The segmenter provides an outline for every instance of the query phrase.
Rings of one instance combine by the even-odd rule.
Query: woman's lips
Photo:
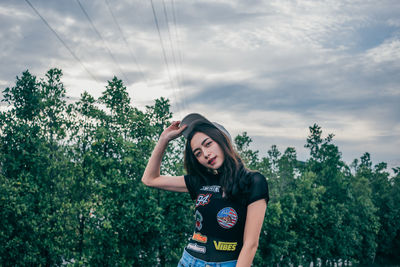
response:
[[[213,165],[214,165],[216,161],[216,157],[212,158],[208,161],[208,164]]]

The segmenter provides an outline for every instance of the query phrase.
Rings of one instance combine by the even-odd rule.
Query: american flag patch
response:
[[[230,207],[225,207],[227,208],[224,208],[218,212],[217,217],[218,224],[222,227],[226,229],[232,228],[236,223],[238,218],[237,213],[234,209]]]

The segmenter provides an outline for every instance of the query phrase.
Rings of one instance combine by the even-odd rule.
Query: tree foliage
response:
[[[160,133],[167,126],[172,116],[168,99],[160,98],[143,111],[133,106],[123,82],[114,76],[98,100],[85,91],[76,103],[67,103],[66,90],[61,80],[63,71],[51,68],[41,80],[26,71],[17,79],[14,87],[3,89],[3,99],[10,107],[0,113],[0,207],[0,265],[5,266],[167,266],[176,265],[193,227],[193,206],[188,194],[168,192],[145,187],[140,180],[148,159]],[[297,266],[324,266],[341,265],[400,264],[400,167],[393,169],[394,176],[389,174],[386,163],[373,164],[367,152],[348,166],[342,159],[340,150],[333,142],[333,133],[324,137],[321,127],[314,123],[305,142],[311,156],[304,162],[298,160],[295,148],[289,147],[281,153],[275,144],[264,154],[250,148],[252,140],[245,132],[234,138],[235,147],[247,166],[264,174],[268,180],[271,198],[267,211],[254,266],[292,265]],[[168,146],[161,171],[173,175],[183,175],[183,139],[177,139]]]

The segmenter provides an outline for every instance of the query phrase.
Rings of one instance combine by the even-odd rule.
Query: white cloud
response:
[[[367,51],[366,56],[366,61],[371,62],[370,64],[374,66],[374,65],[378,65],[391,63],[395,64],[396,67],[400,67],[400,40],[398,39],[394,39],[386,41],[377,47],[376,47]]]
[[[119,1],[111,6],[129,44],[127,48],[104,2],[82,2],[130,82],[126,81],[76,3],[31,1],[98,81],[94,80],[72,56],[28,5],[10,1],[0,4],[1,50],[0,85],[4,87],[14,83],[15,77],[27,68],[41,78],[50,67],[60,67],[63,71],[68,96],[78,97],[85,89],[97,98],[104,90],[107,82],[114,74],[123,79],[134,104],[142,108],[161,96],[170,98],[177,119],[189,112],[199,112],[226,125],[228,129],[237,133],[244,131],[260,140],[284,146],[297,145],[300,152],[308,133],[308,127],[315,122],[322,125],[324,132],[333,132],[347,154],[361,154],[362,142],[370,144],[371,154],[392,155],[396,153],[383,141],[399,124],[399,112],[396,102],[400,101],[400,81],[398,77],[400,57],[399,28],[400,2],[396,0],[370,1],[331,0],[313,1],[309,0],[237,1],[194,1],[175,0],[177,27],[170,12],[169,24],[176,55],[182,55],[182,63],[172,61],[172,54],[161,1],[154,1],[170,71],[168,75],[150,3],[145,1]],[[166,2],[168,11],[172,12],[170,3]],[[135,63],[130,53],[136,57],[139,67]],[[175,84],[182,81],[180,87]]]
[[[3,86],[1,87],[6,86],[9,84],[9,81],[5,80],[0,80],[0,86]]]
[[[8,18],[9,20],[10,18],[15,19],[22,20],[31,19],[35,17],[36,16],[26,10],[22,10],[21,8],[10,6],[5,6],[7,5],[3,6],[0,6],[0,15]]]

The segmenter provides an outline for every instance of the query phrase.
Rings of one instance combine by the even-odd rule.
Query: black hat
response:
[[[211,125],[211,126],[216,128],[226,135],[230,140],[232,140],[230,135],[228,131],[221,125],[215,122],[211,122],[208,120],[203,116],[197,113],[193,113],[189,114],[183,118],[180,124],[182,126],[187,124],[187,128],[182,132],[182,134],[186,139],[192,131],[195,125],[199,123],[203,123]]]

